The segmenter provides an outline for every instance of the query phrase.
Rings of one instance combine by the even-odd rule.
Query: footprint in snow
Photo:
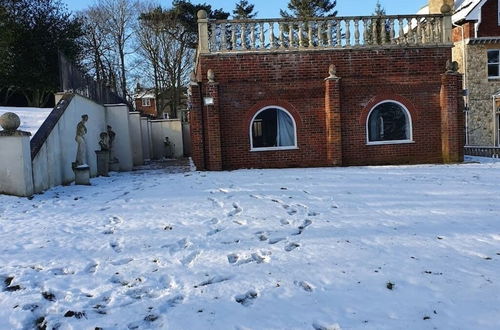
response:
[[[111,228],[105,229],[103,232],[104,235],[109,235],[114,234],[116,229],[113,227]]]
[[[127,264],[134,260],[133,258],[125,258],[123,259],[122,259],[111,262],[111,264],[116,266],[123,265]]]
[[[186,266],[191,266],[196,259],[201,253],[200,251],[195,251],[191,253],[188,256],[184,257],[181,261],[182,264]]]
[[[118,216],[112,216],[110,219],[110,224],[120,224],[124,222],[122,218]]]
[[[276,237],[278,238],[273,238],[269,239],[269,244],[271,244],[272,245],[284,240],[286,240],[286,237]]]
[[[208,236],[212,236],[222,231],[222,229],[218,228],[214,228],[216,229],[210,230],[209,233],[208,231],[206,235]]]
[[[311,284],[306,281],[295,281],[294,284],[300,287],[305,291],[310,292],[312,292],[314,288]]]
[[[85,267],[84,273],[85,272],[91,274],[97,273],[96,272],[99,265],[99,263],[95,261],[94,261],[90,263]]]
[[[214,276],[205,281],[204,281],[199,284],[194,286],[194,288],[196,288],[209,285],[223,282],[231,279],[230,277],[224,276]]]
[[[292,242],[288,244],[284,247],[285,251],[290,252],[294,250],[299,247],[300,247],[300,244],[298,243]]]
[[[222,208],[224,207],[224,203],[212,197],[209,197],[208,200],[210,200],[213,204],[213,205],[217,207]]]
[[[238,215],[243,211],[241,207],[240,207],[238,203],[235,202],[231,205],[233,206],[233,210],[232,210],[226,215],[230,217]]]
[[[173,254],[187,248],[191,246],[192,244],[187,238],[183,238],[175,243],[175,244],[163,246],[164,247],[169,247],[170,249],[170,253]]]
[[[316,321],[316,322],[313,323],[312,326],[314,329],[315,330],[341,330],[341,327],[337,324],[324,324],[326,323]]]
[[[296,231],[291,234],[294,235],[294,236],[302,234],[302,233],[306,228],[312,224],[312,221],[308,219],[306,219],[303,223],[303,224],[298,227]]]
[[[259,251],[261,252],[252,253],[251,256],[253,260],[259,264],[262,263],[269,263],[271,259],[270,257],[271,253],[272,252],[266,251]]]
[[[179,294],[169,299],[162,305],[158,308],[159,312],[163,314],[167,312],[171,309],[175,307],[183,302],[185,298],[184,296]]]
[[[249,290],[249,291],[243,294],[235,296],[235,301],[240,304],[246,307],[247,307],[253,304],[253,300],[255,300],[258,296],[258,292],[254,290]]]
[[[231,264],[235,264],[238,260],[239,259],[239,255],[234,253],[232,254],[227,255],[228,262]]]
[[[120,253],[123,251],[123,247],[121,241],[122,240],[116,240],[111,242],[110,241],[110,246],[115,252]]]

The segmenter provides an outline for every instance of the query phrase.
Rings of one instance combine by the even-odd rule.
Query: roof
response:
[[[151,98],[155,98],[155,95],[152,89],[146,89],[136,93],[133,97],[135,98],[133,99]]]
[[[481,8],[487,0],[463,0],[461,1],[457,1],[455,5],[456,7],[455,12],[453,15],[453,22],[457,23],[465,20],[470,21],[476,21],[480,20]]]
[[[455,9],[454,13],[452,17],[453,22],[456,23],[463,21],[480,21],[481,8],[487,0],[455,0]],[[429,7],[430,6],[426,5],[417,12],[417,14],[424,15],[429,13]]]

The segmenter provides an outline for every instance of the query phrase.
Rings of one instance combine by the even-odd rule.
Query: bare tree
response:
[[[121,93],[124,97],[128,95],[127,88],[127,59],[128,55],[133,54],[136,50],[134,47],[133,39],[135,35],[135,28],[140,10],[140,3],[136,0],[97,0],[96,6],[102,16],[103,30],[109,38],[114,52],[115,52],[118,60],[119,86]]]

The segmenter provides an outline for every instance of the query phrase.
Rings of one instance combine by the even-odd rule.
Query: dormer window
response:
[[[148,107],[151,106],[151,99],[149,98],[142,98],[142,106]]]

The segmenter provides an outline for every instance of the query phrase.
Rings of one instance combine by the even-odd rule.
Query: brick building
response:
[[[193,159],[198,168],[212,170],[243,168],[333,166],[454,162],[463,160],[463,140],[462,77],[449,64],[451,57],[451,15],[445,14],[410,16],[316,18],[305,21],[270,20],[218,21],[207,20],[204,12],[199,13],[199,44],[196,71],[191,83],[191,108],[190,116]]]

